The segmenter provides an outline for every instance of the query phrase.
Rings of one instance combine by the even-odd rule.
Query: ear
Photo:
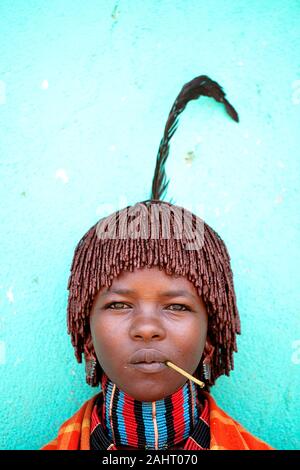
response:
[[[91,332],[90,331],[87,340],[85,341],[84,348],[84,353],[85,359],[86,361],[92,359],[94,359],[96,355],[95,354]]]
[[[209,336],[207,334],[207,337],[204,349],[203,356],[203,362],[206,363],[210,364],[212,360],[213,355],[215,348],[212,343]]]

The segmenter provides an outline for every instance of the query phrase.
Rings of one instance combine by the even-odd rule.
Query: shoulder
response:
[[[101,393],[101,392],[89,399],[68,419],[60,426],[57,437],[43,446],[40,450],[72,450],[89,447],[90,424],[93,405]]]
[[[209,403],[209,410],[211,438],[210,447],[211,450],[271,450],[274,449],[268,444],[259,438],[250,433],[249,431],[218,406],[214,398],[207,392],[203,392]]]

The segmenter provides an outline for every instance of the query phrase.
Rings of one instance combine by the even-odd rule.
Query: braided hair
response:
[[[167,274],[175,276],[184,276],[192,283],[203,300],[208,314],[208,335],[214,348],[211,364],[211,374],[207,387],[212,386],[217,378],[224,374],[228,375],[234,367],[233,352],[237,352],[236,335],[241,332],[229,254],[223,240],[212,228],[196,215],[186,209],[163,200],[169,181],[166,180],[165,165],[169,152],[169,142],[177,128],[179,115],[185,108],[188,102],[202,95],[210,97],[224,104],[227,112],[234,121],[239,122],[238,114],[225,97],[225,93],[219,84],[206,76],[199,76],[184,85],[171,108],[159,147],[154,174],[150,199],[126,207],[100,220],[87,231],[75,248],[68,285],[69,294],[68,298],[67,315],[68,328],[77,361],[81,363],[83,353],[87,361],[89,350],[86,342],[90,335],[89,316],[95,296],[102,287],[110,287],[114,279],[123,271],[132,271],[139,268],[156,266]],[[96,372],[90,385],[95,386],[100,383],[102,372],[101,366],[97,363]],[[202,369],[199,364],[195,375],[202,379]]]

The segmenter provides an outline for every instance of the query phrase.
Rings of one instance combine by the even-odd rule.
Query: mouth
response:
[[[135,351],[131,357],[129,362],[131,367],[142,372],[148,373],[152,373],[159,372],[163,370],[167,367],[165,363],[168,359],[163,353],[157,350],[148,348],[146,349],[142,349]]]
[[[156,362],[148,363],[142,362],[140,363],[130,364],[131,367],[142,372],[148,373],[152,373],[159,372],[166,368],[168,366],[164,365],[166,364],[161,362]]]

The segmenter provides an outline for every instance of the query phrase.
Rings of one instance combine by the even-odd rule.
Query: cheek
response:
[[[100,316],[91,317],[90,326],[94,348],[100,365],[105,369],[107,373],[119,368],[121,366],[123,358],[123,351],[122,338],[126,334],[123,330],[120,324],[120,321],[102,314],[104,315]]]
[[[174,340],[176,345],[177,351],[182,357],[184,361],[187,368],[194,371],[197,367],[201,359],[204,350],[207,333],[207,323],[194,319],[191,321],[186,323],[185,328],[182,328],[181,331]]]

